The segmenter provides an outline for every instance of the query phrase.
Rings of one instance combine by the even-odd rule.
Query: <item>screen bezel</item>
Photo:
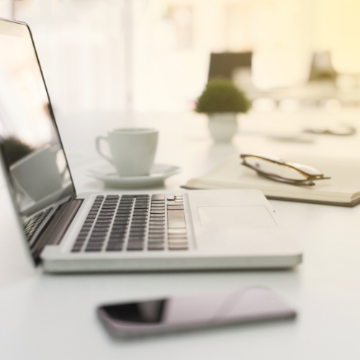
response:
[[[37,63],[38,64],[41,76],[45,89],[48,101],[48,105],[50,116],[52,121],[59,140],[59,144],[61,147],[69,174],[69,178],[73,189],[73,194],[63,196],[56,200],[53,204],[61,202],[65,199],[74,198],[77,196],[77,193],[69,165],[65,150],[64,148],[56,121],[50,97],[43,73],[38,55],[31,30],[28,24],[24,22],[5,19],[0,17],[0,21],[4,21],[26,27],[29,34],[30,38],[34,51]],[[13,191],[13,184],[11,178],[9,174],[9,168],[6,157],[2,148],[2,145],[0,141],[0,161],[4,176],[10,195],[18,220],[18,224],[22,234],[23,239],[26,245],[26,247],[30,255],[33,260],[35,267],[39,263],[32,253],[29,246],[23,230],[23,221],[16,202]],[[47,205],[47,207],[51,205]]]

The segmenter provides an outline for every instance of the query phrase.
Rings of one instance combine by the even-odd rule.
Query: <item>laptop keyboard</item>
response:
[[[182,195],[110,195],[106,196],[97,196],[93,204],[73,246],[72,252],[96,252],[105,251],[109,252],[130,251],[142,251],[147,250],[151,251],[178,250],[188,250],[188,241]]]
[[[43,221],[48,215],[51,212],[52,208],[48,208],[48,209],[37,214],[33,217],[27,220],[23,225],[25,234],[28,241],[30,241],[30,240]]]

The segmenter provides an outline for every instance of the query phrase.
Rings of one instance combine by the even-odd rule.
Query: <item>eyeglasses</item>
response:
[[[290,162],[287,162],[280,158],[275,156],[267,157],[249,154],[241,154],[240,157],[243,160],[242,165],[254,170],[259,174],[273,180],[294,185],[298,185],[311,186],[315,185],[314,180],[330,179],[330,177],[325,177],[323,173],[319,170],[310,166],[302,164]]]

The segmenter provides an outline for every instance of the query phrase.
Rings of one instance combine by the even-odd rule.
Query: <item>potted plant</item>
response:
[[[210,132],[214,139],[221,142],[230,141],[237,130],[237,113],[246,113],[250,108],[250,102],[244,93],[233,84],[230,80],[220,78],[216,79],[210,80],[203,92],[197,101],[195,111],[199,113],[204,113],[208,115],[209,121],[208,123]]]

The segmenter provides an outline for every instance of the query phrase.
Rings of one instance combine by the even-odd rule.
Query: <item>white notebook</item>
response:
[[[225,160],[211,171],[199,178],[195,178],[188,181],[184,187],[191,189],[221,189],[225,188],[254,189],[260,189],[268,199],[273,199],[315,203],[351,207],[360,203],[360,161],[348,159],[337,159],[311,156],[287,155],[282,157],[288,161],[306,164],[314,167],[322,171],[326,176],[330,176],[332,179],[316,181],[314,186],[299,186],[281,183],[266,178],[259,175],[254,171],[246,167],[241,165],[241,160],[238,155],[234,155]]]

